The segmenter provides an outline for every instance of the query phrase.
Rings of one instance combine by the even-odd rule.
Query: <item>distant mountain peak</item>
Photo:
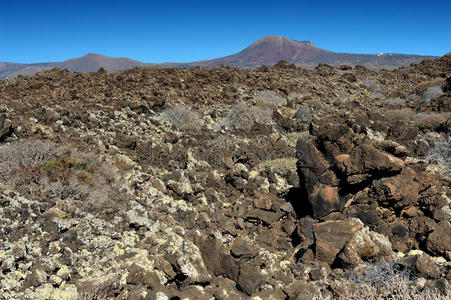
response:
[[[297,41],[281,36],[265,36],[252,44],[238,53],[233,55],[205,62],[207,63],[244,66],[256,66],[264,64],[269,65],[273,65],[282,60],[293,62],[311,60],[323,53],[329,53],[329,51],[318,48],[309,41]]]
[[[63,62],[58,64],[58,67],[66,68],[72,71],[85,72],[93,72],[97,71],[101,67],[111,72],[132,68],[137,66],[141,66],[145,65],[144,63],[126,58],[122,58],[110,57],[104,55],[93,53],[89,53],[81,57],[67,60]]]
[[[321,63],[325,63],[333,65],[355,65],[359,64],[374,68],[390,68],[410,65],[412,63],[417,63],[425,59],[436,58],[428,56],[393,54],[387,55],[353,54],[347,53],[338,53],[316,47],[311,41],[297,41],[281,36],[264,36],[239,52],[228,56],[212,59],[187,63],[171,63],[161,64],[162,66],[179,67],[187,67],[198,66],[205,67],[223,65],[251,68],[263,65],[274,65],[281,60],[301,66],[311,67]],[[25,64],[5,63],[0,63],[0,78],[22,74],[30,75],[51,68],[65,68],[71,71],[86,72],[94,72],[101,68],[111,72],[128,69],[139,66],[149,66],[155,64],[146,64],[132,59],[111,57],[95,53],[88,53],[81,57],[74,58],[61,62]]]
[[[82,57],[105,57],[107,56],[96,53],[88,53]]]
[[[289,44],[294,44],[301,45],[306,47],[310,47],[317,48],[311,41],[304,40],[306,41],[298,41],[284,37],[285,36],[266,36],[261,38],[252,44],[253,45],[257,45],[263,43],[270,43],[278,45]]]

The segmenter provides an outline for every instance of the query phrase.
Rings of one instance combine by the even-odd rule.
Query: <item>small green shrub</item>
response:
[[[21,140],[4,145],[0,147],[0,181],[7,183],[15,182],[17,185],[29,183],[39,177],[42,170],[42,166],[49,161],[57,159],[66,151],[66,148],[49,141],[35,140]]]
[[[22,140],[0,147],[0,180],[11,188],[22,193],[29,198],[41,201],[43,199],[56,199],[82,202],[76,206],[81,208],[85,211],[90,211],[107,206],[114,206],[126,196],[120,191],[124,183],[122,178],[115,170],[114,166],[96,154],[83,152],[73,149],[69,152],[69,147],[61,146],[51,142],[36,140]]]

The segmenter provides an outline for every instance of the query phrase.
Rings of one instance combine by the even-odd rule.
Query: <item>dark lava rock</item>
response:
[[[249,244],[243,239],[239,236],[234,242],[232,247],[231,252],[234,257],[238,257],[248,259],[255,257],[257,255],[258,251],[255,247]]]
[[[161,288],[161,284],[159,279],[156,273],[152,272],[150,272],[141,266],[135,263],[131,265],[128,268],[129,273],[126,279],[126,282],[130,284],[136,284],[134,285],[143,284],[149,286],[150,288],[154,290],[158,288]]]
[[[443,221],[439,223],[437,228],[433,232],[429,234],[426,246],[429,251],[436,255],[441,255],[446,257],[447,253],[451,252],[451,224],[447,221]]]
[[[0,114],[0,140],[2,140],[6,137],[12,132],[12,128],[11,121],[8,119],[7,118],[6,114]]]
[[[237,284],[244,291],[249,295],[253,294],[264,280],[265,277],[261,274],[260,268],[249,263],[243,263],[240,268],[240,272]]]

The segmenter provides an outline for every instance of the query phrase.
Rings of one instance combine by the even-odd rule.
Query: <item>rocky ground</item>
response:
[[[451,60],[451,55],[395,70],[371,71],[363,67],[320,65],[313,70],[306,70],[284,62],[252,70],[227,67],[179,69],[175,68],[139,68],[108,74],[102,69],[95,73],[74,73],[56,69],[26,77],[0,81],[0,295],[5,299],[225,299],[359,299],[367,292],[366,298],[391,297],[402,299],[447,299],[451,294],[451,189],[450,137],[451,125]]]

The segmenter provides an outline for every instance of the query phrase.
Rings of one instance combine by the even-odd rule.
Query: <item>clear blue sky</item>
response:
[[[442,55],[451,50],[451,0],[371,1],[347,1],[343,0],[327,1],[179,1],[131,1],[61,0],[57,1],[23,0],[0,0],[0,62],[37,62],[60,61],[90,53],[98,53],[115,57],[127,57],[145,62],[185,62],[219,57],[235,53],[262,37],[268,35],[282,35],[295,40],[309,40],[319,47],[338,52],[363,53],[399,53],[433,55]]]

